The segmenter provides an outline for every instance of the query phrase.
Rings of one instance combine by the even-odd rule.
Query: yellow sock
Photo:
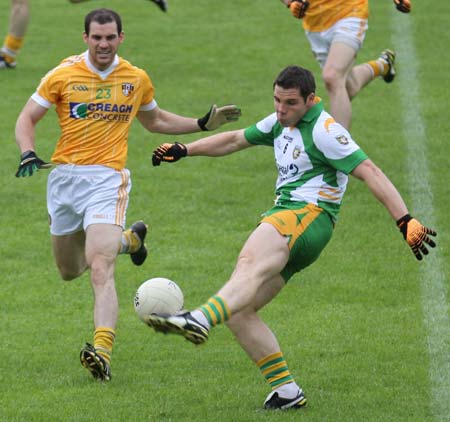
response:
[[[366,63],[369,65],[372,70],[373,75],[373,79],[379,76],[384,76],[387,72],[388,68],[387,64],[384,63],[384,61],[377,59],[379,60],[372,60]]]
[[[16,37],[10,34],[8,34],[4,41],[2,52],[6,62],[10,63],[14,62],[18,52],[23,45],[24,41],[24,37]]]
[[[110,363],[113,345],[115,338],[115,330],[111,328],[105,327],[99,327],[95,329],[94,336],[94,346],[97,352],[103,357]]]
[[[260,370],[262,374],[268,382],[273,390],[285,384],[295,381],[289,370],[286,361],[281,352],[278,352],[267,356],[256,363]]]
[[[211,327],[218,324],[226,321],[230,318],[231,314],[227,304],[224,299],[217,295],[210,297],[209,301],[198,308],[206,317]]]

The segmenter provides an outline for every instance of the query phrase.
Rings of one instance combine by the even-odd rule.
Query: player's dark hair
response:
[[[85,33],[89,36],[91,22],[96,22],[102,25],[108,23],[115,22],[117,26],[118,35],[122,32],[122,24],[120,16],[114,11],[109,9],[102,8],[98,9],[92,11],[86,15],[84,23]]]
[[[295,88],[299,89],[299,93],[303,98],[306,102],[308,96],[312,93],[315,93],[316,87],[315,80],[313,74],[308,70],[298,66],[292,65],[283,69],[279,74],[275,80],[273,84],[273,89],[276,85],[284,89],[290,89]]]

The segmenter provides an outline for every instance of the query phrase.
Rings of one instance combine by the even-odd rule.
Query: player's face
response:
[[[119,44],[123,42],[124,35],[123,31],[119,34],[117,30],[117,25],[115,22],[111,22],[104,24],[100,24],[97,22],[90,22],[90,31],[89,35],[85,33],[83,34],[83,38],[88,47],[89,57],[93,65],[100,70],[105,70],[111,65],[118,50]]]
[[[314,94],[310,94],[305,101],[299,92],[299,88],[284,89],[275,84],[274,93],[274,105],[278,122],[284,127],[288,127],[295,126],[306,113],[314,104]]]

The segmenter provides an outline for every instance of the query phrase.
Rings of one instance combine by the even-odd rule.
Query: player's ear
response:
[[[119,40],[121,44],[124,40],[125,38],[125,33],[122,31],[119,35]]]
[[[313,106],[315,103],[315,93],[314,92],[310,93],[307,97],[306,101],[306,105],[311,106]]]
[[[83,32],[83,40],[86,44],[88,40],[88,34],[85,32]]]

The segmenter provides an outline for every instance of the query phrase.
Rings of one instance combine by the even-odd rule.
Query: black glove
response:
[[[178,161],[182,158],[187,156],[187,150],[185,145],[181,143],[175,142],[174,144],[166,143],[162,144],[153,151],[152,158],[152,162],[153,166],[159,166],[162,161],[168,162],[170,163]]]
[[[17,177],[32,176],[34,172],[42,168],[47,169],[51,167],[51,164],[45,162],[38,157],[37,156],[34,151],[29,150],[25,152],[21,155],[21,161],[18,169],[15,175]]]
[[[237,121],[241,115],[241,110],[235,105],[227,105],[220,107],[214,104],[211,107],[207,114],[201,118],[197,120],[198,125],[203,131],[207,131],[214,130],[225,123]]]
[[[403,13],[409,13],[411,10],[411,4],[409,0],[393,0],[397,10]]]
[[[168,6],[167,0],[150,0],[154,3],[164,12],[167,12]]]
[[[287,7],[290,9],[291,13],[294,17],[298,19],[302,19],[305,15],[306,11],[307,10],[309,6],[309,2],[306,0],[293,0]]]
[[[396,222],[404,238],[407,242],[418,260],[422,260],[422,254],[427,256],[428,250],[424,243],[426,243],[433,248],[437,245],[428,235],[434,236],[438,235],[435,231],[424,226],[417,220],[412,218],[408,213]]]

